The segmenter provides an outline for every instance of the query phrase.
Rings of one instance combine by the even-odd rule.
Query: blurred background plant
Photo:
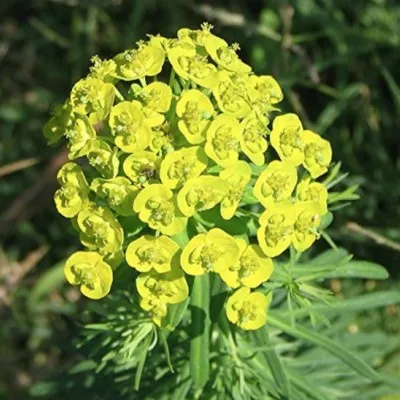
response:
[[[398,136],[400,125],[400,51],[400,5],[394,0],[370,0],[351,2],[346,0],[258,1],[233,0],[225,1],[98,0],[83,2],[76,0],[3,0],[0,5],[0,313],[2,324],[0,331],[0,397],[12,399],[27,398],[28,393],[39,395],[46,387],[34,384],[74,365],[80,356],[75,347],[80,322],[89,324],[94,314],[82,317],[84,305],[77,292],[64,284],[63,261],[79,244],[63,219],[58,215],[52,202],[52,194],[56,186],[55,174],[67,155],[62,147],[47,148],[41,130],[54,105],[63,101],[74,82],[87,73],[90,57],[96,54],[106,58],[131,46],[148,33],[173,35],[180,26],[197,27],[206,20],[214,25],[216,34],[241,45],[241,56],[252,65],[256,73],[272,74],[282,86],[286,97],[283,109],[299,113],[304,125],[324,135],[331,141],[336,160],[342,160],[342,170],[348,172],[347,184],[359,184],[360,199],[338,212],[328,232],[335,242],[360,258],[377,262],[385,266],[391,274],[390,281],[332,279],[328,285],[335,295],[344,299],[385,290],[392,294],[399,290],[400,232],[400,184],[400,143]],[[393,340],[400,334],[400,307],[387,301],[374,310],[350,307],[343,319],[325,334],[338,335],[379,367],[399,374],[400,366],[398,341]],[[273,340],[282,346],[283,355],[299,369],[293,356],[296,342],[281,343],[282,339],[274,336]],[[321,359],[316,349],[313,354],[305,354],[303,362]],[[321,241],[315,253],[328,249],[327,243]],[[86,372],[84,378],[88,388],[94,375]],[[376,398],[384,393],[375,388],[370,398]],[[80,371],[93,371],[93,367],[86,363]],[[143,390],[150,388],[144,372]],[[357,381],[352,379],[352,389],[357,392]],[[173,344],[185,338],[172,337]],[[244,356],[253,350],[243,348]]]

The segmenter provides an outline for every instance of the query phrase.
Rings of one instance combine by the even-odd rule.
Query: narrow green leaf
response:
[[[182,319],[186,311],[189,304],[189,297],[182,302],[177,304],[169,304],[168,307],[168,313],[166,317],[165,318],[165,326],[168,330],[172,331],[178,326]]]
[[[270,312],[268,322],[269,325],[281,330],[286,333],[312,343],[324,349],[341,360],[351,368],[366,378],[373,381],[381,381],[382,377],[378,373],[355,354],[331,339],[307,328],[301,326],[297,324],[296,327],[292,327],[289,323],[275,315],[271,315]]]
[[[173,365],[172,365],[169,347],[166,336],[165,335],[163,330],[161,328],[159,331],[159,336],[163,345],[167,361],[168,366],[171,372],[174,373]]]
[[[333,214],[330,212],[329,212],[323,216],[321,220],[321,223],[319,229],[322,230],[323,230],[329,227],[333,221]]]
[[[349,261],[351,262],[338,266],[310,266],[298,265],[293,268],[293,274],[297,282],[298,281],[303,281],[319,279],[342,278],[357,278],[383,280],[387,279],[389,275],[386,269],[382,266],[371,262],[363,261]]]
[[[325,314],[327,313],[331,314],[367,310],[374,308],[400,303],[400,291],[382,291],[380,292],[372,293],[363,295],[356,298],[345,300],[340,300],[329,305],[320,303],[294,310],[293,313],[296,317],[305,316],[311,311]],[[288,312],[285,311],[280,315],[289,316]]]
[[[336,250],[332,249],[329,249],[321,253],[308,262],[308,264],[317,265],[336,265],[342,262],[342,260],[349,256],[349,252],[345,249],[341,248],[337,248]]]
[[[191,312],[192,318],[190,330],[191,335],[190,354],[190,366],[191,376],[194,384],[198,389],[202,389],[209,379],[210,367],[209,363],[210,359],[209,351],[210,341],[210,317],[209,313],[210,305],[210,278],[208,273],[200,276],[195,276],[191,298]]]
[[[321,391],[319,387],[305,377],[297,375],[292,372],[288,371],[287,373],[288,377],[292,383],[308,395],[309,400],[313,399],[318,400],[332,400],[332,398],[328,396],[323,392]]]
[[[285,369],[279,356],[276,350],[272,345],[269,337],[268,328],[265,326],[252,333],[255,340],[258,345],[271,347],[262,353],[269,367],[279,389],[282,394],[288,398],[290,398],[290,390],[291,392],[290,384]]]
[[[143,351],[140,357],[135,376],[134,387],[137,392],[140,388],[140,384],[142,375],[148,352],[149,347],[152,340],[152,339],[151,335],[148,335],[146,342],[145,342]]]

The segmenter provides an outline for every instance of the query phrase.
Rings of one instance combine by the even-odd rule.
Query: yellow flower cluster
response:
[[[60,214],[71,219],[87,251],[79,251],[70,257],[65,266],[66,279],[73,285],[78,285],[85,296],[96,299],[106,296],[110,290],[115,268],[124,262],[137,271],[136,286],[142,309],[148,312],[156,324],[161,325],[170,305],[180,303],[190,295],[186,277],[215,272],[231,289],[237,289],[226,303],[227,319],[244,329],[256,329],[265,324],[270,295],[260,291],[252,291],[270,278],[273,271],[273,260],[292,245],[299,253],[310,247],[317,238],[321,217],[327,213],[327,188],[314,180],[327,172],[332,157],[330,144],[316,133],[304,129],[299,118],[291,113],[272,118],[283,98],[282,89],[272,76],[256,76],[250,67],[238,57],[238,44],[231,45],[211,32],[211,26],[205,23],[200,30],[180,29],[176,38],[153,36],[109,60],[100,60],[96,55],[89,74],[74,85],[69,98],[55,112],[43,129],[50,144],[66,137],[70,161],[62,167],[58,175],[60,187],[55,194],[55,203]],[[257,237],[233,236],[218,226],[218,220],[230,220],[236,216],[255,214],[253,205],[266,209],[259,215]],[[220,215],[208,231],[201,223],[203,212],[216,208]],[[130,220],[144,226],[132,234]],[[178,238],[182,231],[190,238],[184,245]],[[197,233],[190,234],[189,226],[197,228]]]

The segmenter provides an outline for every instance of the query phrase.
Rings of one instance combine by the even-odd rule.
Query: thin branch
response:
[[[362,227],[358,223],[354,222],[348,222],[346,225],[346,229],[351,232],[353,232],[373,240],[378,244],[379,244],[400,252],[400,243],[387,238],[369,229]]]
[[[24,169],[28,168],[38,163],[40,161],[36,158],[29,158],[27,159],[19,160],[15,162],[7,164],[3,166],[0,166],[0,177],[2,177],[18,171]]]

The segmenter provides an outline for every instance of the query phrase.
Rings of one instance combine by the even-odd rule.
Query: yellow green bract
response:
[[[265,295],[260,292],[250,292],[250,288],[243,287],[239,289],[228,299],[226,307],[226,312],[228,320],[243,329],[248,330],[254,330],[259,328],[265,324],[267,319],[266,313],[266,309],[269,303],[269,299]]]
[[[99,299],[105,296],[109,293],[113,279],[112,268],[103,259],[99,253],[95,252],[85,252],[81,251],[75,253],[69,257],[65,264],[64,271],[67,281],[73,285],[78,285],[82,294],[91,299]]]
[[[89,298],[98,299],[110,292],[114,270],[124,264],[130,267],[116,277],[131,275],[127,281],[136,280],[137,303],[156,326],[171,326],[169,310],[190,296],[186,277],[213,273],[231,290],[237,289],[227,300],[226,311],[229,321],[246,330],[256,329],[264,324],[271,293],[262,284],[269,280],[274,269],[274,259],[289,249],[298,252],[306,251],[321,235],[321,218],[328,213],[328,188],[319,178],[329,171],[333,153],[329,141],[306,128],[295,113],[282,113],[279,107],[284,95],[278,82],[268,74],[258,76],[240,57],[240,45],[229,43],[211,32],[212,26],[206,23],[198,29],[181,28],[173,39],[154,35],[107,60],[94,56],[88,74],[73,85],[70,95],[55,111],[42,130],[51,145],[64,137],[70,162],[63,165],[57,176],[60,187],[55,193],[54,198],[58,212],[71,221],[85,249],[72,255],[65,265],[65,278]]]

